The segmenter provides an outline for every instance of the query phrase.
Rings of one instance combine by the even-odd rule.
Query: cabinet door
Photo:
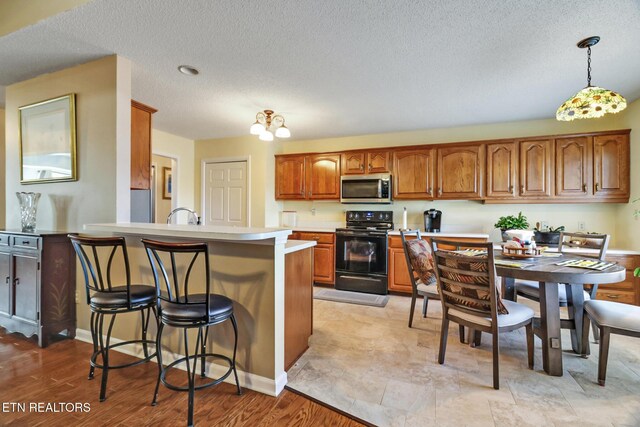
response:
[[[552,156],[551,147],[553,140],[521,141],[519,145],[520,161],[520,197],[551,197],[551,174]]]
[[[131,103],[131,183],[130,185],[132,189],[150,189],[151,177],[151,142],[152,114],[158,111],[150,107],[132,100]]]
[[[14,254],[14,277],[15,307],[14,316],[37,324],[38,314],[38,257],[20,254]]]
[[[367,165],[368,173],[390,173],[390,152],[386,151],[380,151],[378,152],[371,152],[367,153]]]
[[[8,253],[0,252],[0,314],[11,316],[12,297],[11,292],[12,285],[11,262],[11,255]]]
[[[322,154],[320,155],[306,156],[306,177],[307,199],[333,199],[338,200],[340,197],[340,154]]]
[[[517,183],[517,148],[515,142],[508,142],[506,143],[493,143],[487,144],[487,177],[486,198],[514,198],[516,193]]]
[[[555,140],[555,153],[556,157],[555,178],[555,195],[559,197],[583,197],[589,194],[591,153],[590,140],[586,137],[571,137],[569,138],[560,138]]]
[[[403,249],[393,248],[389,248],[388,252],[389,282],[388,287],[390,291],[394,291],[412,294],[412,288],[405,256]]]
[[[323,244],[314,245],[314,281],[320,283],[331,284],[335,284],[335,245]]]
[[[437,153],[438,186],[437,190],[436,197],[442,199],[478,199],[482,196],[481,192],[484,172],[484,145],[474,145],[472,146],[465,146],[445,148],[438,148]]]
[[[346,153],[342,154],[341,158],[342,168],[342,175],[356,175],[365,173],[365,158],[366,156],[364,152],[358,152],[356,153]]]
[[[300,155],[294,156],[282,156],[276,157],[276,190],[275,199],[305,199],[305,156]]]
[[[395,173],[393,177],[393,191],[394,199],[433,199],[434,167],[434,150],[430,149],[420,149],[418,150],[397,151],[393,153],[393,169]]]
[[[629,164],[629,135],[602,135],[594,137],[594,193],[596,197],[629,199]]]

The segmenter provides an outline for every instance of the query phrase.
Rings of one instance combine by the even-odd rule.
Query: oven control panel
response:
[[[393,222],[393,211],[346,211],[346,217],[347,221],[370,222]]]

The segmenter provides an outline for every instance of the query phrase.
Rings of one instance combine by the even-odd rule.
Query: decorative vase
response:
[[[16,192],[16,195],[19,201],[20,205],[21,227],[23,232],[31,232],[35,231],[36,225],[37,204],[41,195],[40,193],[28,192]]]

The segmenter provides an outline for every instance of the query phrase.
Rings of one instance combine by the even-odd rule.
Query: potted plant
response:
[[[565,231],[565,227],[561,226],[556,228],[550,226],[542,230],[538,230],[538,227],[534,228],[534,238],[537,244],[550,244],[555,245],[559,244],[560,232]]]
[[[504,233],[508,230],[524,230],[528,229],[529,225],[527,218],[521,212],[516,216],[512,215],[500,217],[498,221],[493,226],[501,230],[502,234],[503,241],[508,241],[508,236]]]

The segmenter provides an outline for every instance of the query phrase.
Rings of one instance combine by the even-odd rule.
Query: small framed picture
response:
[[[162,198],[165,199],[171,199],[172,197],[172,169],[168,167],[163,167],[163,191]]]

